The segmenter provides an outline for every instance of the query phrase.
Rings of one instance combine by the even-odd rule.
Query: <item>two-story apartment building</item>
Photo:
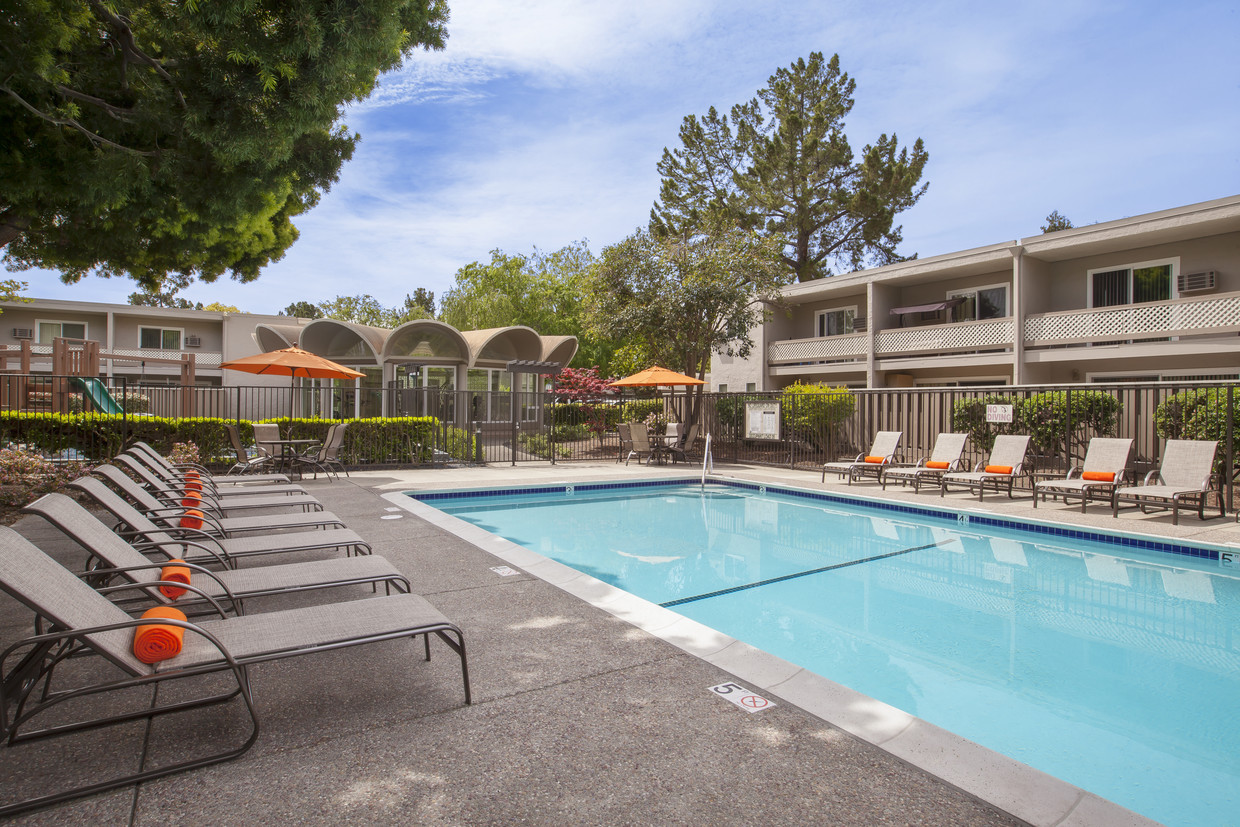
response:
[[[746,361],[715,355],[711,367],[712,391],[775,390],[798,381],[873,387],[1014,384],[1240,378],[1240,195],[1202,203],[823,279],[785,288],[781,306],[771,306],[771,319],[753,332],[757,347]]]

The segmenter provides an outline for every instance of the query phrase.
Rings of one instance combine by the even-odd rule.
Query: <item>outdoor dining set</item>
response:
[[[619,423],[618,428],[620,449],[617,458],[617,463],[623,456],[626,466],[635,456],[639,462],[644,458],[647,464],[662,464],[667,462],[688,461],[697,439],[698,426],[694,424],[685,429],[682,423],[672,423],[667,425],[664,434],[652,434],[646,424],[641,422]]]

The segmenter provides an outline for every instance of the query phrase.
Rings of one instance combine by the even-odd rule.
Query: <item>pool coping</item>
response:
[[[419,498],[442,493],[555,490],[568,486],[592,489],[645,487],[643,480],[611,483],[556,482],[506,486],[463,486],[458,488],[391,492],[380,495],[386,500],[508,564],[538,578],[730,674],[749,687],[797,707],[963,791],[1037,827],[1084,827],[1088,825],[1158,825],[1155,821],[1108,800],[745,643],[445,513]],[[754,483],[716,476],[715,480],[754,488],[783,489],[824,499],[934,514],[970,513],[998,524],[1020,522],[986,512],[946,507],[904,507],[858,495],[821,492],[783,483]],[[660,486],[699,482],[699,478],[662,478],[647,483]],[[1157,540],[1150,535],[1128,535],[1138,539]],[[1062,524],[1042,523],[1049,529],[1062,528]]]

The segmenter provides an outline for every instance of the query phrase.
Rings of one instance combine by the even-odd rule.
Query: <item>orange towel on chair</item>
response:
[[[171,559],[161,569],[160,580],[190,584],[191,570],[182,559]],[[186,589],[165,585],[158,588],[169,599],[175,600],[185,593]]]
[[[1013,467],[1011,466],[987,465],[985,468],[985,473],[992,474],[1000,474],[1009,475],[1012,473]]]
[[[180,518],[179,525],[181,528],[194,529],[202,529],[204,525],[203,517],[205,516],[202,511],[195,509],[190,509]]]
[[[190,492],[199,493],[202,491],[202,485],[200,481],[196,479],[186,479],[182,486],[187,496],[191,496]]]
[[[1082,479],[1088,481],[1115,482],[1115,472],[1083,472]]]
[[[928,461],[924,464],[926,468],[931,469],[944,470],[950,468],[950,462],[934,461]]]
[[[152,624],[135,627],[133,649],[135,656],[143,663],[152,664],[175,657],[181,652],[184,632],[182,627],[165,624]],[[183,621],[187,619],[185,614],[177,609],[169,607],[158,607],[147,610],[141,617],[145,619],[156,618],[173,619]]]
[[[885,457],[879,456],[866,456],[863,460],[867,463],[877,464],[881,464],[885,462]]]
[[[183,494],[184,499],[181,501],[181,505],[185,508],[196,508],[201,506],[201,493],[194,491],[185,491]]]

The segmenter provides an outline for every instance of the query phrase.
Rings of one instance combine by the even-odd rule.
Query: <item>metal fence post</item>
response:
[[[1226,467],[1225,476],[1226,506],[1230,507],[1234,501],[1235,455],[1235,447],[1233,438],[1234,416],[1234,385],[1228,385],[1226,416],[1225,443]],[[1220,496],[1223,489],[1221,487]]]

